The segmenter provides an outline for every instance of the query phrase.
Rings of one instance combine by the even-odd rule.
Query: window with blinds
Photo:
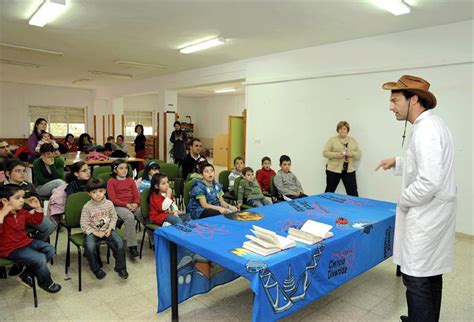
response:
[[[136,136],[135,129],[135,125],[139,124],[143,125],[144,129],[144,135],[153,135],[153,112],[151,111],[124,110],[125,126],[125,137],[126,141],[133,141]]]
[[[85,124],[86,118],[86,108],[69,107],[35,106],[29,106],[29,113],[30,129],[32,129],[37,118],[43,118],[47,120],[48,124],[47,131],[54,135],[58,139],[66,136],[66,134],[70,133],[77,137],[81,134],[86,132],[86,128]]]

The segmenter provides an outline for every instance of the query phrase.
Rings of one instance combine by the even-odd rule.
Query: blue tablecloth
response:
[[[220,216],[194,221],[180,225],[160,228],[155,231],[156,259],[158,290],[158,313],[171,306],[169,240],[178,245],[178,301],[183,301],[194,295],[207,292],[215,286],[225,283],[241,276],[249,280],[254,294],[253,321],[265,321],[281,319],[373,267],[392,255],[395,212],[396,205],[392,203],[328,193],[249,210],[264,216],[258,221],[239,221]],[[285,237],[289,227],[299,227],[309,219],[333,225],[333,237],[315,245],[309,245],[298,243],[296,247],[265,257],[247,251],[241,247],[253,224],[272,230]],[[348,223],[344,225],[336,225],[336,220],[339,216],[348,219]]]

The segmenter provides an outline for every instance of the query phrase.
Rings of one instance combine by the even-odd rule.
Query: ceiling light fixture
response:
[[[32,25],[42,27],[48,23],[52,21],[65,9],[66,5],[66,0],[44,0],[44,1],[29,20],[29,24]]]
[[[223,89],[219,89],[214,91],[214,93],[220,94],[218,93],[225,93],[234,92],[237,90],[234,88],[225,88]]]
[[[13,65],[26,67],[30,67],[39,68],[40,66],[39,64],[29,63],[27,62],[15,61],[3,59],[0,59],[0,63],[3,64]]]
[[[133,78],[133,76],[129,74],[116,73],[110,72],[100,71],[94,70],[90,70],[89,73],[95,75],[105,76],[124,79],[129,79]]]
[[[31,51],[40,53],[44,54],[48,54],[58,56],[63,56],[63,52],[52,51],[48,50],[34,48],[16,45],[2,42],[0,45],[2,47],[12,48],[15,49]]]
[[[203,50],[213,47],[221,45],[225,43],[226,43],[226,39],[216,37],[211,39],[201,42],[184,47],[180,49],[180,53],[187,54],[192,53]]]
[[[121,65],[127,65],[137,67],[149,68],[162,69],[166,69],[166,66],[162,65],[155,64],[151,64],[135,62],[119,60],[118,60],[114,63]]]
[[[375,3],[380,7],[392,13],[393,15],[397,16],[405,14],[410,13],[411,10],[409,6],[401,0],[375,0]]]

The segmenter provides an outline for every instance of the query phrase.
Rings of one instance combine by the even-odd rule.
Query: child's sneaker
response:
[[[53,282],[50,286],[45,288],[40,285],[41,288],[49,293],[56,293],[60,291],[61,289],[61,285],[58,284]]]
[[[101,269],[97,270],[99,271],[94,272],[95,275],[98,280],[99,278],[99,280],[104,278],[106,275],[106,273]]]
[[[22,273],[18,278],[18,281],[23,285],[28,288],[32,288],[33,286],[33,277],[26,273]]]
[[[126,269],[119,269],[115,268],[114,270],[118,273],[119,277],[124,278],[122,279],[127,279],[129,275]]]

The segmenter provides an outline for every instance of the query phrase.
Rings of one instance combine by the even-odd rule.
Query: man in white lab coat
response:
[[[456,187],[454,175],[454,145],[451,133],[443,120],[433,113],[432,109],[436,106],[436,98],[429,90],[430,83],[421,78],[404,74],[397,82],[384,83],[383,89],[391,90],[390,109],[399,121],[405,121],[405,131],[407,121],[414,124],[405,157],[394,157],[380,161],[376,171],[381,167],[385,170],[393,168],[396,175],[402,175],[402,186],[397,205],[393,257],[394,262],[401,267],[403,282],[407,289],[406,294],[408,309],[408,317],[402,316],[402,321],[439,321],[442,287],[442,274],[451,271],[454,252],[456,196]]]

